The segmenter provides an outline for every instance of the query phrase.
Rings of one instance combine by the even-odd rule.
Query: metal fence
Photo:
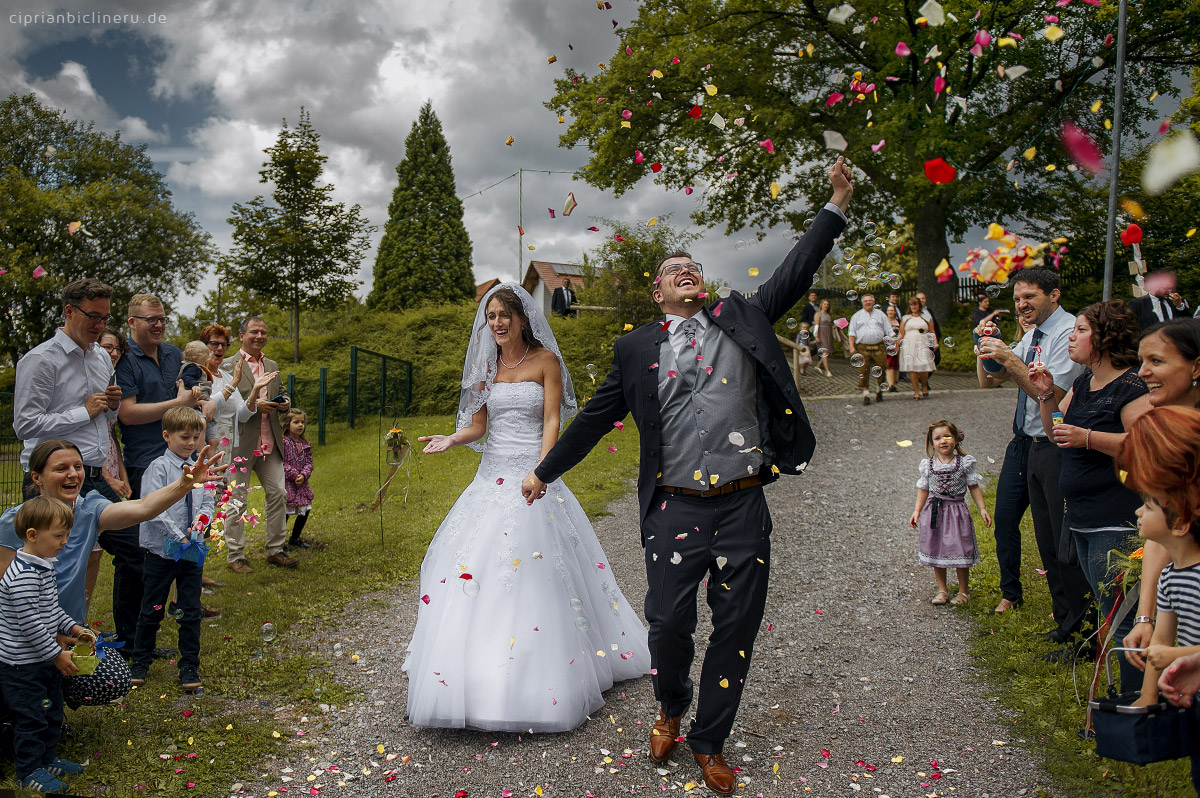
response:
[[[360,418],[382,415],[386,417],[407,416],[411,409],[413,387],[412,380],[413,367],[411,362],[359,347],[350,346],[350,370],[337,370],[321,367],[316,380],[288,373],[286,384],[293,406],[304,409],[310,416],[310,424],[317,427],[317,444],[325,444],[327,424],[344,420],[352,429]]]
[[[0,392],[0,419],[8,420],[0,429],[0,508],[11,507],[21,502],[21,489],[23,473],[20,463],[22,444],[13,431],[11,422],[14,412],[14,397],[12,392]]]

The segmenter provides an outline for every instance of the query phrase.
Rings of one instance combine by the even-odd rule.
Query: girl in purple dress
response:
[[[309,543],[300,537],[311,510],[313,495],[309,482],[313,467],[312,447],[305,437],[307,414],[303,411],[292,407],[281,422],[285,432],[282,455],[285,475],[286,514],[296,516],[288,543],[289,547],[309,548]]]
[[[930,456],[920,462],[916,504],[909,526],[919,530],[919,559],[921,564],[933,567],[938,590],[931,601],[934,605],[963,604],[969,600],[969,568],[980,561],[977,549],[972,518],[965,502],[966,495],[969,491],[986,526],[991,527],[992,520],[986,509],[980,483],[982,478],[977,471],[975,458],[962,452],[961,443],[964,436],[952,422],[938,419],[928,427],[926,450]],[[946,578],[949,567],[956,568],[959,582],[957,595],[950,600]]]

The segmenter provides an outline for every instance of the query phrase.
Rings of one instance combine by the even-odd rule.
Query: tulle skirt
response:
[[[422,565],[418,619],[404,666],[409,678],[407,714],[413,726],[544,732],[565,731],[577,727],[605,704],[602,693],[616,682],[647,674],[650,664],[646,630],[622,594],[592,528],[578,501],[560,481],[549,486],[546,496],[529,507],[520,494],[521,471],[498,483],[485,459],[477,476],[456,502],[432,540]]]

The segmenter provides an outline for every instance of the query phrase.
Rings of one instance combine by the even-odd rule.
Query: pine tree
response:
[[[332,201],[333,185],[320,183],[326,156],[319,151],[319,137],[303,107],[295,130],[289,129],[285,120],[275,145],[265,151],[270,157],[260,172],[260,182],[273,184],[272,206],[260,195],[244,205],[237,202],[228,221],[234,226],[234,248],[223,270],[237,286],[274,301],[293,315],[293,358],[298,363],[301,307],[330,307],[345,301],[361,283],[354,279],[369,242],[368,235],[374,229],[362,215],[360,205],[349,207]]]
[[[373,287],[367,303],[372,308],[396,310],[423,305],[466,300],[474,297],[475,280],[472,270],[471,243],[463,221],[463,208],[457,197],[449,147],[444,137],[441,123],[427,100],[405,141],[405,158],[395,167],[398,180],[389,208],[389,220],[376,257]]]

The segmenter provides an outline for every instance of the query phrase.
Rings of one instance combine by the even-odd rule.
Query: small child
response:
[[[22,787],[42,792],[60,792],[68,786],[57,777],[82,773],[82,765],[56,757],[63,719],[62,677],[79,673],[72,660],[73,652],[60,647],[55,633],[75,637],[89,632],[60,609],[54,568],[57,554],[63,549],[73,522],[73,508],[54,498],[38,496],[25,502],[15,514],[15,530],[24,543],[0,581],[0,686],[14,721],[13,735],[18,781]]]
[[[1172,560],[1162,571],[1157,584],[1157,611],[1151,643],[1145,652],[1146,665],[1141,693],[1135,705],[1146,706],[1159,703],[1157,681],[1161,671],[1180,657],[1200,652],[1200,532],[1200,412],[1190,409],[1165,406],[1152,409],[1140,417],[1131,425],[1117,456],[1117,467],[1125,471],[1125,486],[1142,494],[1143,504],[1137,511],[1139,536],[1165,547]],[[1196,758],[1193,754],[1193,774],[1197,773]]]
[[[160,515],[140,525],[139,542],[144,551],[143,572],[144,592],[132,650],[131,681],[133,685],[143,685],[153,658],[157,635],[172,584],[176,586],[180,683],[185,692],[193,692],[203,686],[198,673],[201,626],[202,554],[197,562],[189,557],[172,557],[165,548],[178,549],[181,555],[186,549],[203,545],[196,518],[203,515],[211,518],[214,501],[212,494],[201,488],[194,488]],[[205,428],[204,419],[189,407],[174,407],[167,410],[162,419],[163,435],[168,451],[153,461],[143,475],[142,489],[146,495],[164,486],[177,484],[181,470],[190,466],[192,456],[201,446]]]
[[[939,420],[928,426],[926,450],[930,457],[920,462],[916,507],[910,519],[910,527],[919,529],[919,560],[922,565],[933,566],[938,591],[930,602],[935,605],[964,604],[969,600],[969,568],[980,561],[976,545],[973,522],[965,503],[965,495],[969,491],[986,526],[991,527],[992,520],[986,508],[980,484],[982,478],[976,470],[976,459],[962,451],[961,444],[964,436],[951,421]],[[951,601],[946,580],[948,567],[956,568],[959,582],[957,594]]]
[[[797,353],[797,364],[799,368],[801,376],[806,376],[808,367],[812,364],[811,350],[807,344],[800,344]]]
[[[281,420],[285,434],[282,453],[285,476],[286,498],[286,515],[296,515],[288,545],[301,548],[309,548],[310,544],[302,540],[300,536],[310,514],[313,495],[309,482],[313,468],[312,447],[305,437],[307,417],[304,411],[292,407]]]
[[[192,389],[198,386],[200,390],[197,398],[205,400],[211,397],[213,375],[207,364],[212,357],[212,353],[208,346],[201,340],[188,342],[183,348],[183,361],[177,378],[183,380],[185,388]]]

